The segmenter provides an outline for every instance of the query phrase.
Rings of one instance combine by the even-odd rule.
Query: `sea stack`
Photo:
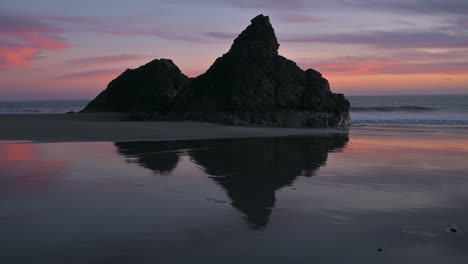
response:
[[[268,16],[260,15],[251,20],[251,24],[235,39],[229,51],[221,57],[203,74],[195,78],[186,77],[173,62],[167,59],[155,60],[134,70],[127,70],[109,84],[107,88],[85,107],[82,112],[125,112],[142,119],[163,120],[195,120],[221,122],[236,125],[256,125],[290,127],[338,127],[350,125],[349,102],[342,94],[335,94],[331,92],[328,81],[317,71],[310,69],[303,71],[294,62],[278,55],[279,44]]]

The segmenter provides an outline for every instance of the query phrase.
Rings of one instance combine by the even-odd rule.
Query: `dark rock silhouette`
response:
[[[304,71],[291,61],[277,54],[279,45],[273,28],[267,16],[259,15],[252,20],[250,25],[236,38],[228,53],[217,59],[207,72],[195,78],[188,79],[170,60],[156,60],[135,70],[128,70],[109,84],[108,88],[86,107],[83,112],[117,111],[122,112],[137,113],[144,119],[181,119],[219,121],[237,125],[256,124],[271,126],[302,127],[329,127],[345,126],[350,123],[349,111],[350,105],[342,94],[331,93],[328,81],[317,71],[310,69]]]
[[[82,112],[126,112],[135,113],[152,112],[165,113],[171,108],[173,101],[177,95],[189,82],[189,78],[181,73],[180,69],[170,60],[166,59],[154,60],[134,70],[128,69],[115,79],[110,82],[106,90],[100,93],[94,100],[90,102]]]
[[[266,227],[276,202],[275,193],[278,189],[292,184],[298,176],[312,177],[319,167],[325,165],[330,151],[335,151],[345,146],[349,136],[345,134],[327,136],[245,139],[202,140],[192,141],[177,141],[169,143],[145,142],[139,142],[116,143],[119,152],[123,155],[128,156],[142,166],[151,169],[157,173],[162,171],[169,172],[177,166],[178,156],[183,150],[191,159],[195,163],[204,168],[205,172],[210,175],[215,182],[224,189],[232,202],[232,206],[244,214],[251,227],[257,229]],[[162,156],[157,155],[165,155],[171,160],[164,164]]]

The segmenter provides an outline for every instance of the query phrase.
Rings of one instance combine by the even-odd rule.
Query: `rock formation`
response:
[[[128,69],[115,79],[110,82],[107,88],[97,96],[94,100],[90,102],[82,112],[156,112],[163,113],[171,108],[174,99],[185,86],[189,85],[189,78],[181,73],[180,69],[170,60],[164,59],[159,60],[154,60],[136,69]]]
[[[178,67],[169,60],[155,60],[135,70],[127,70],[109,84],[106,90],[96,97],[82,112],[127,112],[144,119],[183,119],[222,122],[238,125],[256,124],[270,126],[301,127],[332,127],[345,126],[350,123],[349,111],[350,105],[342,94],[331,93],[328,81],[318,72],[312,69],[304,71],[291,61],[277,54],[279,45],[273,28],[267,16],[260,15],[251,20],[251,24],[236,38],[229,51],[214,62],[207,72],[195,78],[189,78],[182,74]]]

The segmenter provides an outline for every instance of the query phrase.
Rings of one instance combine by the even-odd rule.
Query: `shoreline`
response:
[[[237,138],[255,138],[312,135],[327,135],[348,133],[348,128],[292,128],[249,126],[233,126],[197,121],[121,121],[127,115],[118,113],[82,113],[74,114],[0,114],[0,141],[24,141],[40,143],[65,142],[94,142],[117,141],[158,141],[181,140],[212,139]]]

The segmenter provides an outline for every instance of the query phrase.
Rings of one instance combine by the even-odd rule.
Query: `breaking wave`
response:
[[[415,111],[434,111],[438,109],[432,107],[416,106],[370,106],[368,107],[351,107],[351,111],[356,112],[388,112]]]

